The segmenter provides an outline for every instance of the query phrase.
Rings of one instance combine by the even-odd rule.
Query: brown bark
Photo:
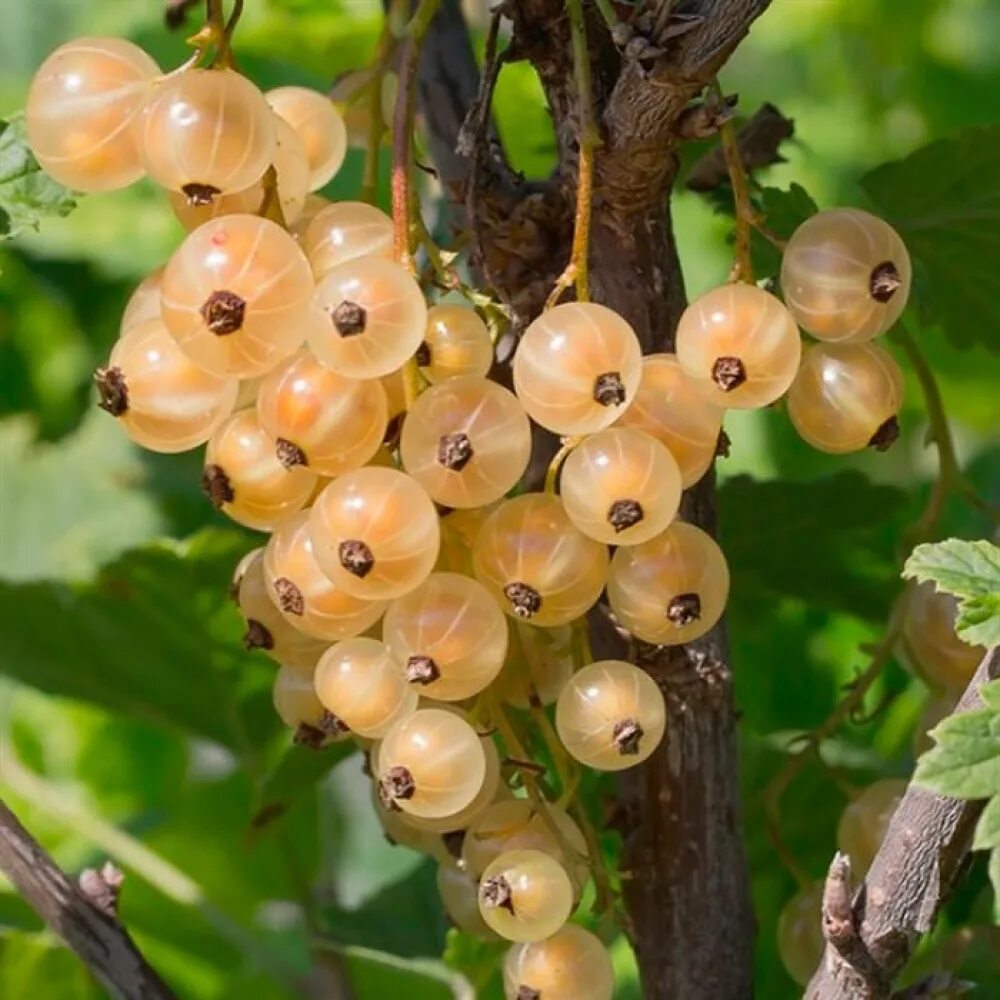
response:
[[[594,617],[595,656],[631,656],[656,678],[668,705],[667,738],[648,763],[625,773],[620,784],[620,819],[626,845],[626,900],[646,997],[725,1000],[751,996],[753,921],[740,823],[736,728],[728,650],[722,625],[691,646],[661,651],[645,647],[627,651],[603,618]],[[593,299],[617,310],[633,325],[646,352],[669,349],[686,299],[671,226],[669,196],[677,171],[676,147],[685,137],[684,114],[766,7],[768,0],[706,0],[686,6],[684,15],[661,18],[655,10],[643,30],[625,29],[622,53],[594,11],[588,8],[588,41],[592,59],[595,116],[600,125],[602,144],[597,154],[589,270]],[[569,257],[576,172],[576,106],[567,18],[560,0],[510,0],[503,9],[515,26],[506,58],[530,59],[544,87],[555,125],[560,164],[549,182],[518,192],[494,143],[481,154],[489,163],[477,176],[451,179],[465,186],[464,201],[482,253],[477,261],[488,283],[510,307],[515,331],[536,315]],[[711,474],[684,497],[684,516],[714,531],[714,483]],[[423,74],[433,76],[438,69],[428,59]],[[454,32],[453,17],[438,28]]]
[[[106,868],[103,874],[88,872],[87,891],[67,877],[0,799],[0,870],[51,929],[80,957],[112,997],[118,1000],[175,1000],[175,995],[146,961],[114,912],[118,881],[113,869]]]
[[[964,865],[984,802],[951,799],[911,785],[893,816],[882,843],[861,886],[845,897],[851,868],[843,855],[835,857],[824,895],[824,926],[828,944],[823,960],[806,991],[807,1000],[884,1000],[892,995],[892,986],[922,935],[928,932]],[[985,682],[1000,676],[1000,649],[994,649],[985,656],[953,713],[960,713],[983,707],[978,691]]]

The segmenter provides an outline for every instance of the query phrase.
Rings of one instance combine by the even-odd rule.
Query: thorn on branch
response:
[[[106,861],[100,869],[86,868],[79,874],[78,881],[80,889],[94,906],[111,917],[118,918],[118,901],[122,885],[125,877],[122,871],[110,861]]]

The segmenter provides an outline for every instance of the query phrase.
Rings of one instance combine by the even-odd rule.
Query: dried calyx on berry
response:
[[[127,384],[123,373],[119,367],[99,367],[94,371],[93,380],[99,394],[98,406],[116,418],[122,415],[128,410],[128,393]]]
[[[245,316],[246,306],[245,300],[237,294],[227,290],[217,290],[212,292],[202,305],[200,312],[210,332],[218,336],[226,336],[234,333],[242,328]]]
[[[614,746],[622,756],[633,756],[638,754],[644,730],[636,718],[627,718],[616,723],[612,734]]]
[[[595,401],[605,407],[622,405],[626,397],[626,390],[619,371],[610,371],[598,375],[595,380],[592,394]]]
[[[361,540],[345,540],[338,546],[338,556],[340,564],[346,571],[359,578],[365,578],[375,565],[375,559],[371,549]]]
[[[188,183],[181,188],[181,192],[185,195],[188,205],[192,207],[202,207],[211,205],[217,196],[221,194],[220,189],[211,185],[195,183]]]
[[[430,657],[419,655],[409,656],[404,671],[404,676],[407,682],[425,685],[432,683],[440,678],[440,671],[434,660]]]
[[[367,323],[367,311],[357,303],[347,300],[343,300],[329,312],[333,324],[339,334],[344,337],[354,336],[364,333]]]
[[[489,908],[503,908],[514,914],[513,895],[510,884],[503,875],[497,875],[481,881],[479,895],[482,905]]]
[[[889,449],[899,437],[901,431],[899,422],[897,416],[894,415],[886,420],[875,432],[870,439],[869,445],[878,451],[883,452]]]
[[[305,605],[304,597],[300,589],[289,579],[285,577],[274,580],[274,587],[276,602],[280,610],[288,614],[299,616],[304,615]]]
[[[514,581],[505,586],[503,592],[511,604],[512,609],[517,616],[526,619],[530,618],[540,610],[542,605],[542,599],[539,592],[524,582]]]
[[[736,357],[727,356],[717,358],[713,365],[712,372],[712,378],[716,385],[724,392],[731,392],[747,381],[747,372],[742,360]]]
[[[891,261],[884,261],[873,268],[870,276],[869,285],[870,294],[876,301],[883,304],[889,302],[902,284],[902,278],[896,265]]]
[[[208,498],[216,509],[221,509],[224,504],[233,502],[235,493],[229,478],[221,466],[214,464],[209,464],[204,467],[201,480],[201,490]]]
[[[437,460],[439,464],[452,471],[459,472],[466,467],[474,454],[471,441],[465,432],[456,432],[444,435],[439,440],[437,454]]]
[[[677,627],[687,626],[700,619],[701,615],[701,600],[697,593],[689,592],[674,596],[667,606],[666,617]]]
[[[617,534],[641,522],[644,516],[642,505],[637,501],[629,499],[621,499],[614,502],[608,510],[607,518],[608,522]]]
[[[287,470],[300,466],[308,466],[309,462],[306,454],[301,447],[284,438],[278,438],[276,442],[276,454],[279,461]]]
[[[274,640],[272,634],[262,623],[255,619],[247,619],[246,628],[243,638],[243,645],[248,651],[258,649],[270,650],[274,648]]]
[[[378,787],[379,798],[385,808],[399,810],[398,801],[411,799],[416,791],[416,785],[412,774],[408,768],[398,765],[389,769],[387,773],[379,780]]]

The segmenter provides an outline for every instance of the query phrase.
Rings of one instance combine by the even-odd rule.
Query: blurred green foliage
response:
[[[166,258],[182,233],[161,196],[142,183],[121,194],[84,198],[75,212],[0,248],[0,762],[5,796],[61,863],[72,870],[112,854],[128,872],[123,917],[152,961],[186,999],[283,998],[310,966],[309,941],[320,939],[363,999],[462,997],[498,998],[497,950],[445,929],[430,870],[419,856],[381,840],[358,755],[320,758],[288,745],[269,706],[270,664],[239,651],[237,617],[223,596],[232,563],[255,542],[214,515],[197,493],[197,456],[152,457],[138,453],[92,405],[88,375],[107,356],[130,288]],[[994,0],[909,0],[902,14],[875,0],[777,0],[722,75],[747,115],[767,99],[797,122],[784,162],[762,174],[764,204],[777,229],[819,205],[858,204],[882,211],[899,224],[923,266],[908,323],[939,380],[962,464],[982,497],[1000,500],[998,269],[1000,8]],[[747,837],[758,923],[756,979],[759,996],[777,1000],[798,994],[777,956],[777,914],[797,888],[766,835],[761,793],[785,761],[788,739],[822,721],[866,658],[860,647],[878,638],[898,583],[903,532],[922,508],[935,467],[920,388],[909,370],[903,438],[891,452],[834,459],[812,451],[796,437],[779,407],[727,419],[733,456],[721,465],[720,528],[735,580],[729,620],[740,709]],[[891,663],[870,698],[885,707],[873,720],[844,728],[782,800],[781,831],[802,872],[820,877],[833,850],[837,820],[849,790],[913,768],[913,736],[930,695],[900,664]],[[369,58],[379,26],[379,4],[367,0],[258,0],[248,5],[236,42],[241,66],[263,86],[294,82],[320,87]],[[21,108],[29,75],[52,47],[80,34],[121,34],[141,43],[167,68],[184,59],[183,36],[163,30],[158,0],[0,0],[0,117]],[[0,996],[68,1000],[101,994],[13,893],[0,889]],[[988,923],[991,907],[984,865],[976,864],[913,965],[911,977],[946,964],[980,983],[976,996],[996,997],[1000,975],[978,938],[959,947],[955,929]],[[517,167],[544,177],[555,159],[552,132],[537,81],[525,63],[505,67],[496,98],[500,132]],[[728,274],[730,218],[702,198],[680,191],[673,212],[690,295],[717,284]],[[988,522],[962,502],[950,502],[942,529],[967,538],[986,534]],[[640,996],[631,952],[622,939],[613,946],[622,1000]],[[354,150],[328,194],[355,197],[363,158]],[[880,166],[972,126],[956,144],[931,146],[904,165]],[[466,4],[481,45],[486,5]],[[778,265],[762,244],[756,257],[763,275]],[[610,786],[595,779],[585,793],[595,805]]]

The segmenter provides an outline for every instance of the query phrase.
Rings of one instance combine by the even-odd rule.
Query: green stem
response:
[[[598,10],[609,29],[613,29],[620,21],[616,14],[610,0],[594,0]]]
[[[756,214],[750,198],[749,182],[737,140],[735,128],[731,121],[727,121],[720,128],[720,138],[733,193],[735,222],[733,280],[754,283],[750,244],[750,230],[756,219]],[[710,88],[710,93],[721,106],[723,99],[720,83],[715,79]]]
[[[275,981],[296,992],[305,988],[301,977],[284,959],[207,900],[201,887],[185,873],[132,836],[102,820],[74,801],[72,797],[23,766],[8,743],[0,746],[5,785],[36,808],[56,818],[176,903],[196,909],[218,934],[243,954],[248,963],[268,973]]]

